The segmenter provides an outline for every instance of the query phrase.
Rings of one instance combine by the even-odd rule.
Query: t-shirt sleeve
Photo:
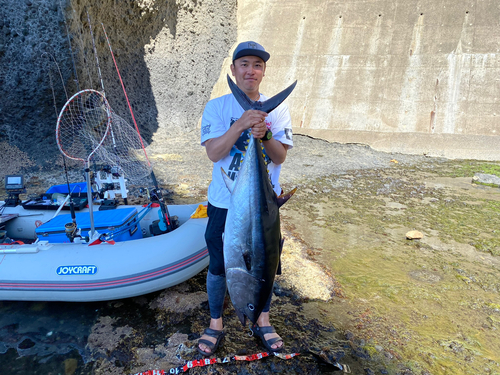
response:
[[[276,118],[271,129],[274,138],[284,144],[288,145],[290,150],[293,146],[293,134],[292,129],[291,118],[289,110],[287,105],[284,103],[275,109],[276,114]]]
[[[220,109],[215,100],[210,100],[207,104],[204,110],[201,123],[201,145],[204,146],[205,142],[209,139],[216,138],[224,134],[226,130],[224,124]]]

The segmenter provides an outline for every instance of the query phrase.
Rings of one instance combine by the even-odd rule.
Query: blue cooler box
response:
[[[129,219],[137,213],[137,208],[131,208],[97,211],[93,212],[95,230],[101,234],[105,234],[117,230],[122,229],[123,231],[112,238],[116,241],[124,241],[142,238],[142,232],[137,217],[131,220]],[[39,240],[47,240],[53,243],[69,243],[70,241],[65,232],[65,224],[72,222],[71,214],[59,215],[35,229]],[[76,213],[76,219],[77,227],[82,229],[82,237],[87,236],[90,229],[90,216],[88,212]]]
[[[87,192],[87,186],[86,182],[81,182],[79,183],[73,183],[69,184],[70,190],[71,191],[73,195],[80,194],[86,194]],[[45,193],[46,194],[52,194],[57,193],[68,194],[68,185],[66,184],[62,184],[58,185],[54,185],[49,188]]]

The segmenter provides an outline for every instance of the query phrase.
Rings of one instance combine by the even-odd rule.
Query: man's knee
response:
[[[212,275],[217,276],[225,276],[225,269],[223,261],[222,262],[218,261],[214,261],[214,259],[212,258],[210,258],[209,269],[209,271]]]
[[[222,235],[223,234],[212,231],[206,231],[205,234],[205,240],[208,246],[214,247],[218,248],[223,246]]]
[[[224,275],[225,271],[224,265],[223,248],[223,243],[220,235],[218,236],[214,235],[211,233],[206,233],[205,237],[210,258],[209,270],[212,274],[217,276]]]

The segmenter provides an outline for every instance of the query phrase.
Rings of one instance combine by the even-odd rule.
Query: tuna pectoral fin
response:
[[[295,192],[296,192],[297,188],[294,188],[294,189],[286,194],[282,194],[278,197],[277,198],[278,203],[278,207],[280,207],[288,201]]]
[[[246,326],[246,317],[242,311],[238,309],[235,309],[236,314],[238,318],[243,326]]]
[[[221,173],[224,181],[228,189],[232,194],[234,187],[235,183],[227,174],[221,166]]]

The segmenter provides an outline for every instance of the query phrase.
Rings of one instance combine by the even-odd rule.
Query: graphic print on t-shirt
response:
[[[236,142],[233,146],[230,152],[230,156],[232,156],[232,160],[227,171],[227,175],[234,181],[239,171],[241,164],[242,163],[250,140],[251,134],[249,129],[246,129],[240,136]],[[267,166],[271,161],[265,152],[265,150],[263,150],[265,162]],[[236,118],[231,118],[230,127],[239,119]],[[270,124],[265,123],[267,124],[269,129]]]

